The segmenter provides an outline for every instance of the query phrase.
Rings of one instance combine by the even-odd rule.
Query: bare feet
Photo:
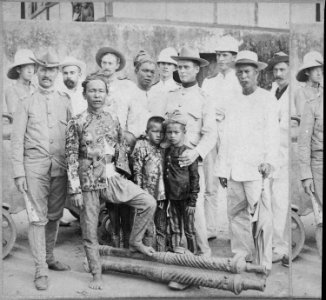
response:
[[[148,256],[152,256],[156,251],[151,247],[146,246],[142,244],[138,244],[140,245],[130,245],[129,247],[130,251],[135,252],[139,252],[144,254]]]
[[[101,274],[95,274],[94,273],[93,278],[89,284],[89,288],[97,290],[101,290],[102,289],[103,281],[102,283],[102,278]]]

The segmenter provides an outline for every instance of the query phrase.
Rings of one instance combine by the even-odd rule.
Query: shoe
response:
[[[35,277],[34,284],[36,289],[39,290],[47,290],[48,288],[48,277],[46,276],[40,276],[36,278]]]
[[[272,263],[276,263],[282,261],[282,260],[284,256],[284,254],[280,254],[276,252],[273,252],[272,259]]]
[[[173,290],[184,290],[189,287],[191,286],[189,285],[188,285],[180,283],[174,281],[170,281],[168,285],[169,288]]]
[[[49,263],[48,262],[48,267],[50,270],[57,271],[69,271],[71,269],[70,266],[64,264],[58,261],[53,262]]]
[[[284,255],[282,259],[282,265],[285,267],[289,267],[289,256],[288,255]]]

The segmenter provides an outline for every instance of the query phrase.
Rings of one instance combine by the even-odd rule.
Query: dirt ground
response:
[[[137,297],[142,298],[165,297],[175,298],[177,297],[201,299],[205,297],[222,298],[235,296],[232,292],[208,288],[191,288],[184,291],[171,291],[166,284],[154,282],[144,278],[135,276],[115,273],[107,273],[103,275],[104,287],[103,291],[94,291],[86,287],[91,276],[84,271],[83,264],[84,252],[81,241],[81,231],[77,221],[72,223],[70,227],[61,227],[55,253],[57,258],[71,266],[71,272],[56,272],[50,271],[49,276],[50,283],[48,291],[40,292],[35,290],[33,282],[34,268],[32,258],[29,250],[27,236],[27,224],[26,211],[12,215],[17,226],[18,235],[15,246],[8,257],[3,262],[3,294],[5,299],[18,299],[81,298],[104,298]],[[296,281],[295,285],[299,287],[300,295],[310,296],[317,295],[321,285],[321,268],[320,263],[313,239],[309,239],[302,256],[298,258],[294,265],[300,271],[295,277]],[[272,273],[267,279],[265,292],[253,291],[243,291],[239,296],[250,298],[275,297],[286,297],[290,295],[290,270],[279,263],[273,265]],[[221,207],[219,219],[219,238],[210,242],[214,256],[226,257],[230,255],[230,243],[227,237],[227,224],[225,207]],[[310,277],[310,273],[315,275]]]

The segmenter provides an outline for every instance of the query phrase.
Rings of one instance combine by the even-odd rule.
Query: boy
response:
[[[167,115],[166,126],[166,138],[169,145],[165,151],[164,179],[166,196],[170,203],[170,208],[169,210],[172,240],[172,247],[174,252],[178,252],[182,236],[182,221],[184,224],[184,231],[187,241],[187,248],[193,253],[197,254],[197,245],[195,235],[194,222],[194,218],[196,203],[199,191],[198,158],[191,165],[184,167],[180,167],[179,158],[183,152],[189,148],[184,144],[186,129],[185,129],[187,122],[185,117],[181,115],[180,111],[176,110]]]
[[[154,231],[156,226],[156,250],[160,252],[166,252],[167,211],[167,201],[165,201],[165,195],[163,175],[163,149],[159,146],[163,138],[163,126],[164,118],[157,116],[153,116],[147,121],[146,137],[138,140],[132,155],[134,179],[134,182],[154,197],[157,201],[157,208],[154,217],[154,221],[149,226],[146,233],[144,243],[150,246],[154,241]]]

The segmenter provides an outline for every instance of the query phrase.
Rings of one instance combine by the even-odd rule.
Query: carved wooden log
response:
[[[100,246],[99,250],[101,256],[113,256],[137,259],[145,260],[150,261],[154,261],[170,265],[177,265],[190,267],[204,269],[216,270],[225,271],[233,273],[252,272],[263,274],[266,274],[266,267],[252,264],[246,262],[244,257],[240,256],[232,258],[218,258],[220,257],[209,258],[198,256],[190,254],[178,254],[170,252],[156,252],[151,256],[147,256],[143,254],[136,252],[132,252],[128,249],[116,248],[108,246]]]
[[[225,290],[230,291],[237,295],[244,290],[252,289],[253,290],[264,291],[266,280],[264,279],[255,280],[241,277],[241,275],[232,275],[234,274],[227,275],[209,271],[199,270],[190,271],[186,268],[180,267],[144,265],[130,261],[126,262],[111,261],[107,259],[102,261],[102,271],[113,271],[135,275],[140,275],[145,277],[150,280],[166,283],[172,281],[187,285],[200,286]]]

